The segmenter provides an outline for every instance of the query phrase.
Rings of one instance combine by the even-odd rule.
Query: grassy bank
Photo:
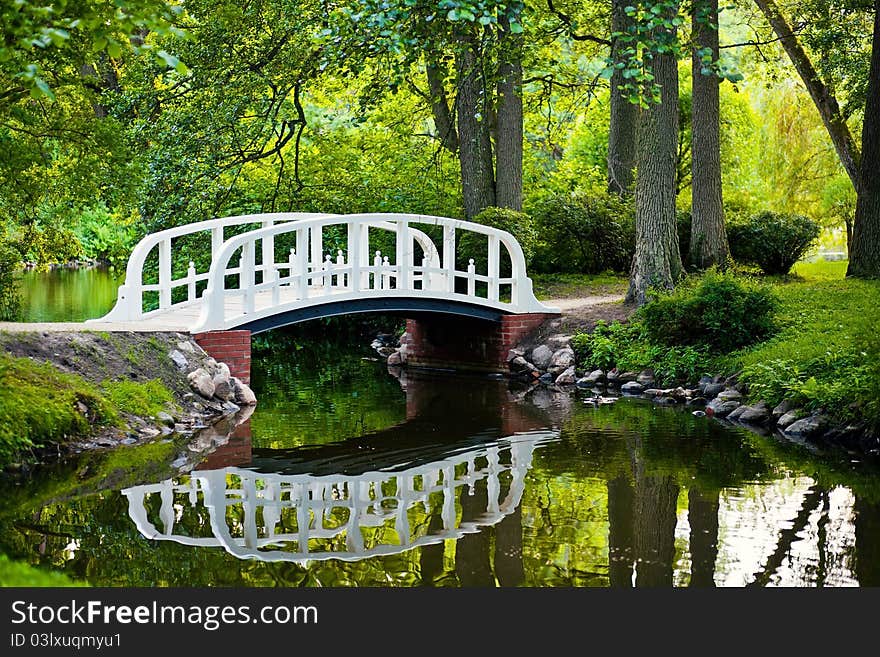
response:
[[[713,347],[706,328],[715,328],[716,338],[738,331],[747,334],[749,329],[739,321],[749,319],[749,307],[729,308],[719,299],[705,311],[716,314],[705,323],[702,334],[692,331],[692,339],[664,340],[651,333],[639,314],[627,325],[600,326],[594,333],[574,336],[573,345],[583,366],[608,369],[614,366],[626,370],[654,369],[661,384],[668,385],[677,382],[695,383],[700,376],[738,373],[740,382],[748,384],[748,397],[752,403],[762,399],[773,406],[786,399],[799,408],[823,412],[840,422],[865,419],[880,427],[880,332],[876,329],[880,316],[880,282],[845,279],[846,262],[822,262],[797,264],[790,276],[760,278],[757,287],[769,290],[776,304],[771,319],[772,328],[758,342],[730,350]],[[677,321],[688,324],[688,317],[677,317]]]

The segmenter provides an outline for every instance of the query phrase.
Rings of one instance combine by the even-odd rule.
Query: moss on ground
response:
[[[123,379],[105,382],[99,386],[74,373],[63,372],[55,365],[26,358],[17,358],[5,353],[0,353],[0,424],[0,465],[10,462],[33,448],[49,448],[62,445],[74,438],[88,435],[103,428],[124,427],[128,416],[152,417],[161,411],[170,409],[174,399],[173,393],[160,381],[156,379],[140,382]]]

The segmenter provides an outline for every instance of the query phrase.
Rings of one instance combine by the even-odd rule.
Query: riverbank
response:
[[[190,336],[177,333],[83,332],[0,332],[0,387],[5,391],[0,400],[0,466],[15,472],[54,455],[72,452],[146,443],[156,438],[173,434],[188,436],[256,401],[249,388],[229,375],[229,368],[209,357]],[[212,383],[210,392],[203,384],[209,378]]]
[[[880,282],[844,279],[846,262],[798,263],[790,277],[766,277],[760,282],[775,300],[768,337],[735,350],[714,350],[696,340],[684,343],[655,342],[648,336],[642,316],[621,302],[625,281],[611,277],[568,277],[562,282],[536,281],[539,297],[562,309],[562,317],[547,323],[509,354],[510,375],[532,385],[591,391],[597,400],[620,394],[645,397],[660,405],[688,404],[692,410],[763,433],[774,432],[792,441],[834,444],[859,453],[880,453],[880,339],[876,327],[880,319]],[[743,329],[721,323],[719,334]],[[750,308],[739,310],[748,317]]]

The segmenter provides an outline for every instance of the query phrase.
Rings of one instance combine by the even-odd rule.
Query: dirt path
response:
[[[599,320],[609,323],[628,320],[635,308],[623,304],[624,296],[620,294],[605,294],[542,300],[545,305],[559,308],[562,312],[562,317],[558,326],[554,327],[554,331],[559,333],[570,334],[580,331],[591,331]]]

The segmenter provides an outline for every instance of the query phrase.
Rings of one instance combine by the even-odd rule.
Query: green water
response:
[[[85,455],[38,469],[24,479],[0,479],[0,553],[101,586],[880,586],[880,468],[843,453],[824,454],[676,410],[629,399],[598,406],[579,396],[509,389],[507,382],[473,378],[395,377],[363,346],[369,339],[341,339],[339,323],[293,336],[255,341],[252,382],[261,403],[229,440],[199,455],[180,439]],[[22,279],[28,320],[72,321],[103,315],[115,299],[116,276],[100,269],[26,273]]]
[[[22,273],[18,279],[22,302],[22,322],[77,322],[102,316],[111,309],[116,299],[118,286],[122,284],[124,277],[124,271],[112,270],[105,268],[60,268],[47,271],[30,270]]]
[[[183,445],[169,443],[83,456],[1,485],[0,552],[99,586],[815,586],[880,585],[880,491],[877,467],[843,455],[823,455],[676,410],[627,399],[597,407],[576,396],[509,390],[506,382],[467,378],[395,378],[362,347],[327,343],[310,349],[302,340],[255,356],[253,381],[261,404],[236,435],[201,462]],[[184,453],[196,469],[185,473],[169,464]]]

